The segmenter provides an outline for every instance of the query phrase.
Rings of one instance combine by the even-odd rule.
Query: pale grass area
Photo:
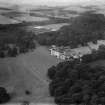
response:
[[[69,23],[61,23],[59,24],[53,24],[41,26],[44,28],[47,29],[56,29],[57,30],[64,26],[69,25]]]
[[[15,24],[20,22],[14,19],[11,19],[7,17],[0,15],[0,24]]]
[[[78,13],[82,13],[87,11],[87,9],[79,7],[80,6],[71,6],[64,9],[65,10],[77,11]]]
[[[52,57],[47,49],[47,48],[39,46],[34,52],[30,52],[25,54],[22,54],[15,58],[10,58],[0,59],[0,75],[3,75],[1,76],[0,77],[0,86],[5,86],[8,91],[8,92],[12,93],[13,98],[12,99],[10,103],[14,103],[14,105],[19,102],[28,101],[32,103],[36,103],[35,105],[37,105],[37,103],[45,103],[45,104],[49,103],[53,103],[53,98],[50,97],[48,89],[48,83],[49,85],[48,79],[46,75],[47,71],[47,69],[53,65],[55,65],[61,61],[56,58],[57,57]],[[29,90],[31,93],[31,94],[27,96],[25,93],[25,90]]]
[[[13,18],[17,20],[30,22],[35,21],[33,22],[38,21],[46,21],[50,19],[43,17],[38,17],[27,15],[22,15],[24,16],[15,17]]]

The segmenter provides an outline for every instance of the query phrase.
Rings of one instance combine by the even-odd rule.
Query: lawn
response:
[[[53,65],[54,65],[61,61],[56,58],[51,56],[50,55],[48,51],[45,47],[41,47],[40,45],[34,52],[30,52],[25,54],[19,55],[18,57],[14,58],[10,58],[0,59],[0,70],[1,68],[0,75],[0,86],[5,86],[8,91],[8,92],[12,93],[12,97],[13,96],[11,101],[12,103],[16,103],[24,101],[27,101],[35,103],[52,103],[53,101],[53,99],[49,96],[48,87],[48,83],[49,85],[48,79],[46,75],[47,71],[47,69]],[[25,92],[27,90],[29,90],[31,94],[30,95],[26,95]]]

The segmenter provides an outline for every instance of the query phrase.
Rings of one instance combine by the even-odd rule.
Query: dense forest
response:
[[[71,61],[67,61],[59,63],[57,66],[52,66],[52,67],[48,69],[48,76],[50,79],[51,80],[49,86],[49,91],[51,96],[54,97],[55,101],[56,104],[59,105],[105,105],[105,67],[104,65],[100,65],[97,63],[93,65],[94,62],[98,62],[100,60],[105,60],[105,46],[101,45],[98,51],[93,51],[92,54],[89,54],[82,57],[82,61],[79,59],[75,59]]]
[[[104,15],[100,14],[98,14],[90,12],[86,12],[86,13],[79,14],[81,15],[71,20],[70,25],[62,27],[61,29],[56,32],[49,32],[42,34],[38,35],[38,40],[40,44],[45,45],[52,45],[52,44],[60,46],[61,45],[66,46],[68,45],[72,47],[73,48],[79,46],[77,45],[81,45],[83,46],[87,44],[87,42],[93,41],[92,42],[96,43],[96,41],[100,39],[104,39],[105,35],[105,19]]]
[[[19,53],[23,53],[33,49],[36,47],[35,42],[35,35],[31,32],[27,32],[24,28],[20,27],[17,25],[0,25],[0,57],[2,57],[2,58],[7,56],[11,56],[13,57],[17,55]]]

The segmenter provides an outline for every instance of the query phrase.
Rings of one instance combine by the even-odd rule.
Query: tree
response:
[[[1,87],[0,88],[0,104],[8,102],[10,100],[10,96],[7,92],[5,88]]]
[[[105,44],[104,46],[103,44],[99,46],[98,50],[101,51],[105,51]]]
[[[20,50],[20,53],[28,52],[31,48],[31,50],[34,49],[36,47],[34,42],[35,38],[36,38],[34,33],[26,31],[23,27],[22,25],[24,24],[17,24],[11,25],[12,24],[8,25],[0,25],[0,30],[1,28],[0,32],[0,36],[1,34],[0,39],[0,51],[1,49],[0,53],[1,57],[4,57],[3,50],[4,52],[8,50],[8,56],[12,57],[10,56],[14,57],[18,54],[17,52],[17,48],[21,49]],[[13,45],[12,47],[10,46]],[[6,37],[3,37],[4,36]]]
[[[8,51],[8,56],[12,57],[16,57],[16,56],[18,53],[18,51],[16,47],[12,47],[14,48],[9,48]]]
[[[0,51],[0,57],[3,58],[5,57],[5,55],[3,51]]]
[[[85,105],[84,104],[94,105],[103,104],[105,103],[105,71],[105,67],[104,67],[100,65],[96,65],[92,67],[91,67],[90,63],[91,61],[85,62],[87,63],[81,62],[78,65],[78,62],[71,61],[69,62],[63,62],[59,64],[56,66],[54,66],[54,70],[56,70],[56,73],[54,74],[54,78],[52,78],[50,83],[49,86],[50,95],[54,97],[55,99],[55,103],[58,105],[64,105],[77,104],[77,105],[81,104]],[[72,66],[70,65],[75,64]],[[93,53],[92,57],[94,55]],[[94,61],[93,59],[92,62]],[[87,59],[85,60],[87,61]]]
[[[88,54],[83,56],[82,57],[82,62],[87,63],[94,61],[92,59],[92,54]]]
[[[56,32],[43,33],[43,34],[37,36],[39,43],[43,45],[50,45],[54,44],[60,46],[62,45],[65,46],[69,45],[71,48],[75,48],[76,47],[80,44],[83,46],[87,45],[88,42],[92,42],[96,43],[97,41],[98,40],[103,39],[105,38],[104,35],[105,31],[104,33],[105,27],[105,16],[102,14],[97,14],[93,12],[89,11],[91,12],[80,13],[82,14],[71,21],[70,25],[62,27],[61,29]]]
[[[48,74],[47,74],[50,79],[54,79],[56,72],[56,68],[57,67],[53,66],[52,67],[48,69]]]
[[[64,96],[56,97],[55,98],[55,103],[58,105],[69,105],[72,104],[70,105],[74,104],[73,98],[69,96],[65,95]]]
[[[18,51],[16,47],[15,46],[12,50],[12,52],[11,56],[16,57],[16,56],[18,53]]]

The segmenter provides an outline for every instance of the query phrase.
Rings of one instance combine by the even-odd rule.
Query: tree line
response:
[[[72,19],[72,20],[68,26],[64,26],[59,30],[55,32],[48,32],[41,34],[40,33],[37,37],[37,41],[38,40],[40,44],[45,45],[51,45],[53,44],[59,46],[63,45],[64,46],[71,46],[69,47],[74,48],[78,46],[79,45],[85,46],[88,43],[86,42],[91,42],[95,43],[98,41],[96,40],[105,39],[105,16],[101,14],[97,14],[92,12],[86,12],[81,14],[79,14],[81,15],[77,17]]]
[[[52,67],[48,69],[48,73],[47,74],[50,80],[51,80],[49,86],[49,91],[51,96],[54,97],[55,103],[58,105],[72,105],[70,104],[77,105],[104,105],[105,103],[105,66],[99,65],[98,64],[94,66],[94,65],[91,66],[92,63],[96,61],[103,60],[105,60],[105,46],[103,45],[101,45],[98,50],[99,51],[93,51],[92,54],[88,54],[83,56],[81,61],[78,57],[78,59],[74,59],[70,61],[68,61],[62,62],[55,66],[52,66]]]
[[[3,58],[7,56],[11,57],[15,57],[16,56],[20,53],[24,53],[30,51],[28,50],[32,50],[36,48],[35,39],[35,34],[31,32],[26,31],[25,29],[21,27],[17,27],[17,24],[16,26],[12,25],[14,26],[10,25],[8,28],[8,24],[7,26],[0,26],[0,30],[1,28],[0,33],[0,57]]]

